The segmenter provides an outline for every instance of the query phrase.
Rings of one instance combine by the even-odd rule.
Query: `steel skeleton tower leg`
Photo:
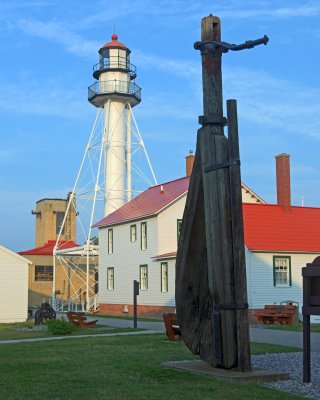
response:
[[[112,41],[105,44],[99,51],[99,63],[93,67],[93,77],[99,80],[89,87],[88,95],[88,99],[94,106],[104,108],[105,160],[105,193],[104,212],[105,216],[116,210],[131,199],[131,144],[128,148],[127,143],[131,143],[131,120],[131,108],[140,103],[141,99],[141,88],[135,84],[136,73],[136,69],[134,65],[130,64],[130,50],[122,43],[118,41],[118,35],[112,34]],[[130,153],[128,156],[128,149]]]

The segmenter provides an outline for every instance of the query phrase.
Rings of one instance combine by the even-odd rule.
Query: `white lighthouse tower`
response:
[[[99,246],[94,225],[98,221],[131,200],[133,193],[137,194],[146,188],[140,186],[141,182],[149,186],[156,185],[157,181],[132,110],[141,100],[141,88],[135,84],[136,72],[135,66],[130,63],[130,50],[122,43],[118,41],[117,35],[113,34],[110,41],[99,49],[99,61],[93,68],[93,76],[97,81],[88,88],[88,99],[90,103],[97,107],[97,114],[83,156],[73,189],[70,193],[68,204],[59,234],[54,249],[52,299],[52,303],[56,309],[65,310],[65,307],[87,310],[97,308],[98,300],[98,294]],[[78,228],[77,233],[77,242],[81,244],[71,249],[67,240],[62,240],[71,228],[75,229],[68,220],[69,210],[76,210],[76,217],[73,222]],[[71,293],[68,305],[64,303],[65,289],[56,284],[56,268],[57,264],[70,284]],[[83,282],[80,288],[77,282]],[[98,204],[103,202],[103,207]]]
[[[132,107],[140,103],[141,99],[141,88],[135,84],[136,73],[136,69],[134,65],[130,64],[130,50],[122,43],[118,41],[118,36],[113,33],[111,42],[106,43],[103,47],[99,49],[99,63],[93,66],[93,75],[98,81],[89,87],[88,100],[95,106],[103,109],[103,128],[105,141],[104,146],[105,155],[104,160],[105,164],[104,168],[105,174],[104,191],[105,189],[104,208],[105,216],[114,211],[130,200],[132,195],[131,178],[131,157],[132,153],[131,132],[131,127]]]

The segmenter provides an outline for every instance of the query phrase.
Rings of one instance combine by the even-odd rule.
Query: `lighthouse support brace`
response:
[[[89,138],[81,163],[76,179],[75,183],[72,190],[64,217],[53,251],[53,273],[52,296],[52,305],[55,310],[56,304],[56,270],[57,264],[56,266],[57,256],[57,250],[59,250],[57,247],[63,230],[65,226],[66,219],[70,209],[73,204],[76,194],[76,190],[81,174],[84,164],[86,158],[91,146],[92,141],[99,119],[101,111],[101,108],[99,108],[96,114],[95,120],[90,134]]]

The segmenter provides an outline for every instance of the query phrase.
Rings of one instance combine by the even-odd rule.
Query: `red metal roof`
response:
[[[243,203],[244,228],[245,244],[249,250],[300,252],[309,252],[320,253],[320,208],[303,207],[293,206],[287,209],[277,205],[248,203]]]
[[[127,48],[123,43],[119,42],[118,41],[118,36],[115,34],[114,33],[111,37],[112,41],[107,43],[102,46],[102,48],[113,47],[121,47],[125,49],[127,49]]]
[[[183,178],[179,179],[155,186],[149,188],[129,202],[100,221],[95,224],[94,227],[100,227],[122,223],[128,221],[155,215],[160,212],[160,211],[182,195],[187,192],[190,178],[188,176]]]
[[[56,241],[54,240],[50,240],[42,246],[38,247],[28,250],[20,252],[17,254],[24,255],[53,255],[53,250],[56,243]],[[59,249],[65,249],[69,248],[78,247],[79,245],[72,241],[60,241],[59,244]]]
[[[151,257],[153,259],[161,259],[176,258],[176,256],[177,252],[175,250],[174,252],[166,253],[159,255]]]

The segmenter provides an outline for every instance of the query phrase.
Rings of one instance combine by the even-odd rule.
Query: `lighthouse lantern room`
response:
[[[129,96],[129,101],[131,106],[134,106],[141,101],[141,89],[134,81],[136,77],[136,67],[132,64],[130,64],[130,55],[131,51],[122,43],[118,41],[118,36],[114,33],[112,36],[112,41],[105,44],[99,51],[99,62],[93,68],[93,77],[99,81],[89,87],[88,94],[88,98],[91,103],[98,107],[103,106],[106,99],[115,98],[122,96]]]

